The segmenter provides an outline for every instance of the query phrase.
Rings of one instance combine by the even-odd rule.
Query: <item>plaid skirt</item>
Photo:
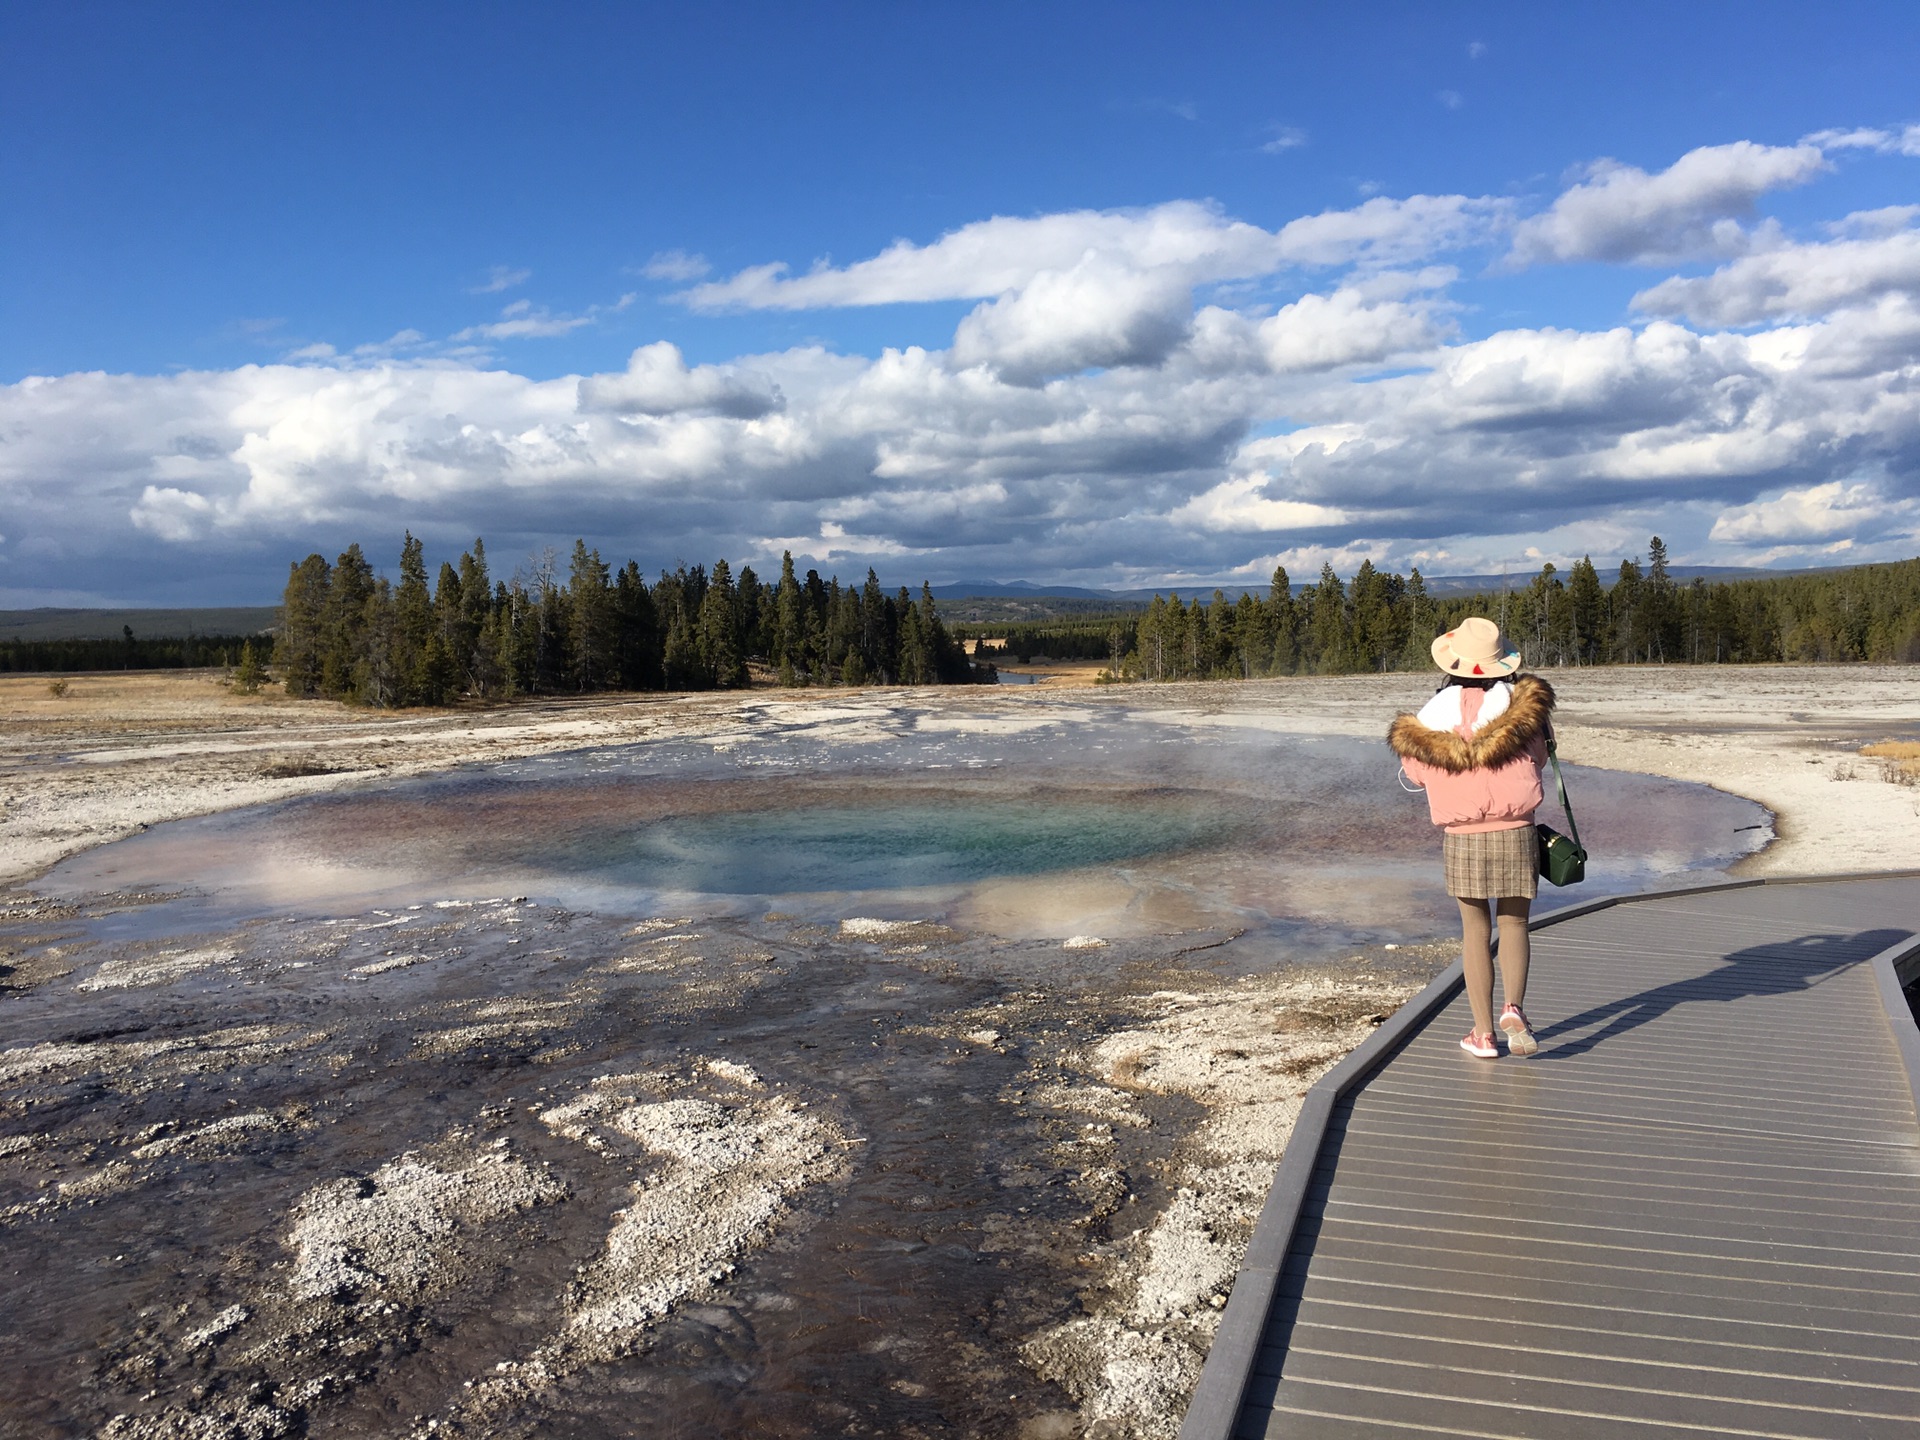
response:
[[[1538,837],[1533,825],[1502,830],[1461,834],[1443,834],[1443,859],[1446,891],[1453,897],[1469,899],[1536,898],[1538,878]]]

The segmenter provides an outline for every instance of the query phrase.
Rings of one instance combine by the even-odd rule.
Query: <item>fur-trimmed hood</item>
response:
[[[1545,734],[1556,699],[1551,685],[1534,674],[1522,674],[1512,682],[1512,696],[1506,709],[1473,733],[1471,740],[1463,739],[1455,730],[1431,729],[1410,712],[1397,716],[1388,730],[1388,743],[1397,754],[1455,774],[1477,768],[1496,769],[1519,757],[1536,737]]]

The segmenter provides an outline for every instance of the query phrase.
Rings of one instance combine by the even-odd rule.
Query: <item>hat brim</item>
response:
[[[1431,648],[1432,656],[1437,667],[1447,675],[1471,678],[1500,678],[1512,675],[1522,666],[1523,658],[1519,651],[1510,651],[1496,657],[1475,659],[1457,656],[1444,635],[1435,640]]]

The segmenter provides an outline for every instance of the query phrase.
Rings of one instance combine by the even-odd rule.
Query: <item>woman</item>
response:
[[[1548,683],[1531,674],[1509,679],[1523,662],[1519,653],[1508,649],[1495,622],[1474,616],[1432,642],[1432,657],[1448,679],[1417,714],[1400,714],[1391,725],[1388,738],[1409,783],[1426,791],[1433,823],[1444,828],[1443,849],[1446,887],[1459,903],[1463,934],[1463,964],[1475,1029],[1459,1043],[1470,1055],[1497,1059],[1492,1014],[1491,905],[1500,929],[1499,957],[1505,1004],[1498,1021],[1512,1055],[1531,1056],[1539,1048],[1523,1010],[1529,955],[1528,916],[1537,888],[1538,853],[1534,814],[1543,801],[1542,771],[1554,694]]]

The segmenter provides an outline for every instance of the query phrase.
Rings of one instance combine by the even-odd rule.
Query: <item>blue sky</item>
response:
[[[775,561],[782,547],[826,571],[1184,586],[1361,559],[1444,572],[1633,552],[1657,528],[1682,561],[1824,564],[1916,553],[1920,434],[1912,204],[1920,200],[1920,11],[1911,6],[1176,6],[73,5],[0,8],[0,195],[0,603],[251,601],[276,593],[289,558],[363,539],[383,560],[409,526],[442,552],[481,532],[506,561],[579,532],[617,558]]]

